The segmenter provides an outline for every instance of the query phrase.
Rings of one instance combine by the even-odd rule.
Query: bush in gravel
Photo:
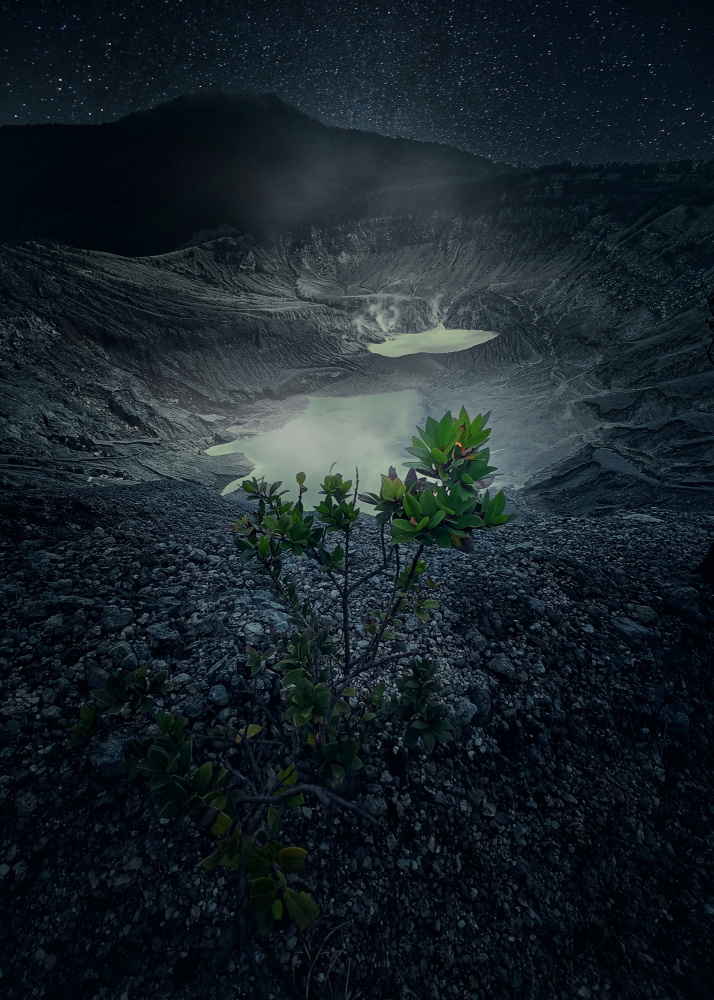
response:
[[[193,765],[194,736],[187,732],[186,719],[158,709],[149,723],[155,696],[167,693],[171,685],[164,671],[149,677],[145,668],[111,677],[105,690],[91,692],[97,704],[83,707],[73,742],[81,743],[103,729],[97,708],[105,708],[108,722],[134,720],[122,772],[130,779],[145,776],[164,820],[184,815],[212,840],[212,849],[202,866],[209,871],[224,866],[238,875],[238,933],[261,990],[261,977],[248,936],[251,929],[263,935],[294,924],[303,931],[320,913],[310,894],[294,887],[307,859],[307,850],[278,841],[286,811],[302,806],[307,795],[326,806],[337,806],[376,824],[374,817],[334,792],[349,774],[363,768],[362,758],[382,732],[400,725],[405,748],[421,743],[426,752],[448,739],[451,728],[436,697],[436,666],[426,659],[411,658],[407,675],[395,678],[395,692],[387,699],[384,680],[372,687],[363,681],[406,655],[388,648],[407,613],[427,622],[439,603],[428,595],[437,585],[425,576],[424,548],[432,545],[468,549],[473,531],[499,528],[516,516],[504,513],[504,496],[481,491],[490,481],[487,415],[470,420],[464,408],[456,419],[448,411],[438,423],[431,417],[407,450],[414,458],[403,482],[392,468],[383,476],[379,494],[362,494],[338,473],[325,476],[320,501],[312,512],[304,508],[305,474],[297,473],[298,500],[283,500],[282,484],[248,478],[241,486],[257,509],[235,523],[235,540],[245,562],[265,575],[289,613],[289,631],[273,631],[269,646],[246,649],[243,715],[211,730],[214,747],[231,752],[230,766],[214,775],[212,762]],[[333,635],[293,580],[286,580],[286,555],[313,558],[336,590],[340,625]],[[374,507],[380,534],[381,559],[369,567],[356,567],[354,528],[361,515],[358,499]],[[366,610],[358,595],[379,577],[388,582],[386,604]],[[366,640],[353,649],[354,616],[359,615]],[[258,685],[259,675],[274,677],[274,683]],[[392,544],[384,536],[388,525]],[[405,545],[417,548],[407,555]]]

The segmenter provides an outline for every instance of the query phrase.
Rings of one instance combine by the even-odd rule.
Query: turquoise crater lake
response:
[[[319,487],[334,462],[334,472],[341,472],[344,478],[354,480],[355,466],[359,469],[360,491],[378,491],[381,475],[391,465],[399,466],[407,457],[403,446],[410,444],[416,425],[425,419],[424,401],[418,390],[410,390],[351,397],[309,396],[306,408],[282,427],[209,448],[207,455],[222,455],[241,453],[254,468],[249,477],[263,477],[269,482],[282,480],[292,499],[297,499],[296,472],[306,472],[308,491],[304,501],[310,507],[319,502]],[[222,495],[235,491],[246,476],[227,484]]]
[[[498,334],[490,331],[476,330],[446,329],[442,323],[433,328],[419,333],[404,333],[387,337],[385,341],[368,345],[368,350],[372,353],[394,358],[420,353],[429,353],[433,354],[452,353],[466,350],[495,338]]]

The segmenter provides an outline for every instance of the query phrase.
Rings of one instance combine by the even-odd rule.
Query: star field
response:
[[[325,0],[118,0],[114,5],[58,0],[2,0],[0,46],[0,125],[46,122],[84,123],[109,121],[201,89],[272,91],[324,123],[452,144],[508,162],[708,159],[714,156],[714,73],[705,42],[712,28],[706,0],[670,4],[657,0],[615,4],[581,0],[451,2],[447,0],[384,0],[343,5]]]

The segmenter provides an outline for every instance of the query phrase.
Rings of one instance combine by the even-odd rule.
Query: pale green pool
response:
[[[306,472],[308,491],[304,502],[310,507],[319,502],[319,485],[335,462],[334,472],[341,472],[344,478],[354,480],[356,465],[359,470],[360,492],[378,492],[381,475],[393,464],[401,475],[407,472],[399,467],[407,457],[403,448],[411,443],[416,424],[422,425],[425,414],[424,401],[417,390],[403,390],[395,392],[351,397],[310,397],[306,409],[280,428],[207,449],[209,455],[243,454],[255,467],[250,476],[263,477],[269,482],[282,480],[292,499],[297,498],[296,472]],[[229,483],[222,495],[235,491],[246,476]]]
[[[438,326],[420,333],[403,333],[386,339],[383,343],[368,344],[369,352],[389,357],[399,357],[419,353],[441,354],[462,351],[495,338],[498,334],[490,331],[472,330],[446,329],[442,323]]]

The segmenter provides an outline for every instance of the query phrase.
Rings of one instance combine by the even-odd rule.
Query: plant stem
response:
[[[384,633],[394,615],[398,602],[397,595],[400,563],[398,545],[395,545],[396,557],[395,577],[389,609],[378,631],[365,651],[356,661],[354,666],[341,683],[346,684],[357,675],[372,667],[375,663],[372,658],[377,651]],[[425,546],[421,543],[412,562],[403,590],[404,594],[408,593],[410,585],[414,577],[419,560]]]
[[[346,673],[349,673],[350,663],[350,646],[348,605],[349,597],[349,559],[350,525],[348,524],[345,529],[344,582],[342,593],[343,640],[344,656],[344,668]]]
[[[376,569],[365,574],[354,582],[349,588],[350,594],[356,590],[366,582],[378,575],[386,569],[391,560],[394,549],[393,548],[385,558],[381,565]]]
[[[309,794],[314,796],[324,805],[335,804],[342,808],[354,813],[377,827],[381,826],[381,822],[354,804],[331,793],[320,785],[300,784],[292,787],[285,792],[278,795],[268,796],[255,795],[243,796],[238,800],[238,806],[250,802],[262,804],[275,805],[298,794]]]

